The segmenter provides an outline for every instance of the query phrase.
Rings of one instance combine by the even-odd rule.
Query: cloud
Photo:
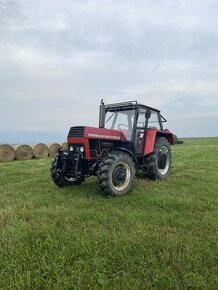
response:
[[[218,56],[216,51],[218,45],[217,16],[218,5],[216,1],[164,1],[95,1],[19,0],[0,0],[0,133],[8,143],[17,142],[9,132],[18,132],[30,140],[37,132],[37,137],[52,133],[52,137],[62,138],[72,124],[97,125],[99,100],[103,97],[107,103],[135,99],[140,102],[159,108],[169,121],[168,126],[181,136],[218,135],[218,127],[211,127],[210,122],[217,122],[218,87],[217,83],[218,69]],[[202,124],[208,128],[201,133]],[[190,120],[185,125],[184,119]],[[191,131],[185,129],[192,127]]]

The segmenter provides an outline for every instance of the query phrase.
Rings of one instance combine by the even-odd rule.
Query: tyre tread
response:
[[[113,151],[115,152],[112,152],[107,156],[102,161],[97,172],[97,187],[101,193],[105,196],[120,196],[125,194],[131,190],[135,176],[135,165],[131,157],[127,154],[122,152],[117,151]],[[129,185],[127,186],[128,190],[124,190],[121,192],[116,191],[111,185],[109,181],[110,177],[110,171],[114,163],[121,161],[119,160],[125,161],[129,165],[131,173],[131,180]]]

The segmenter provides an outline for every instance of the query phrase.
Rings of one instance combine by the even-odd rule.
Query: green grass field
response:
[[[0,224],[0,289],[123,289],[218,289],[218,138],[201,139],[185,139],[185,144],[173,146],[173,166],[170,178],[164,182],[153,182],[139,177],[131,193],[121,198],[105,198],[98,193],[95,184],[95,178],[90,178],[82,185],[78,187],[59,189],[52,182],[49,175],[50,159],[11,162],[0,164],[0,195],[1,201]]]
[[[184,142],[183,146],[196,146],[209,145],[207,146],[212,145],[218,145],[218,137],[211,137],[207,138],[184,138],[180,140],[183,140]]]

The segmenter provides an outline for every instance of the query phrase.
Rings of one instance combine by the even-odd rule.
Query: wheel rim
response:
[[[166,175],[170,167],[170,154],[169,150],[166,146],[162,146],[159,151],[158,156],[158,170],[161,175]]]
[[[125,189],[128,186],[130,179],[131,174],[130,169],[127,163],[123,162],[116,163],[112,170],[112,184],[115,189],[119,191],[121,191]]]

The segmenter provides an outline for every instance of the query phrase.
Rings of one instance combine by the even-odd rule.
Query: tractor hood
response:
[[[103,128],[98,128],[86,126],[78,126],[74,127],[71,127],[68,135],[68,142],[70,141],[69,139],[74,138],[82,138],[95,139],[110,140],[117,141],[126,140],[126,138],[124,134],[120,131],[116,130],[112,130]]]

